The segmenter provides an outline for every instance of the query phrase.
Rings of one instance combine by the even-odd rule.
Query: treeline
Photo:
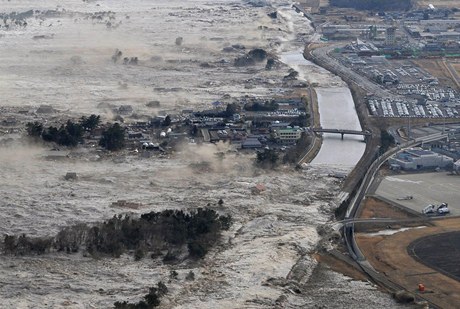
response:
[[[37,121],[27,123],[26,128],[29,136],[36,139],[41,139],[46,142],[53,142],[58,145],[70,147],[75,147],[79,144],[84,142],[84,137],[86,132],[91,132],[100,125],[100,116],[94,114],[89,117],[82,116],[77,122],[70,120],[58,127],[54,126],[45,127],[43,124]],[[122,149],[125,144],[125,130],[118,124],[116,123],[112,125],[108,125],[102,134],[99,145],[109,150],[113,151]]]
[[[83,250],[93,256],[107,256],[118,257],[128,251],[133,251],[136,259],[140,259],[150,252],[153,259],[160,256],[165,252],[163,259],[166,263],[175,261],[184,249],[188,250],[189,257],[196,258],[203,257],[220,238],[222,230],[226,230],[230,227],[232,220],[230,216],[219,216],[215,210],[204,208],[199,208],[189,213],[180,210],[167,210],[160,212],[152,212],[143,214],[137,218],[127,215],[118,215],[100,224],[89,226],[82,224],[64,228],[55,237],[41,238],[33,238],[25,235],[15,236],[5,235],[3,243],[3,253],[17,255],[42,254],[52,251],[74,253]]]
[[[278,110],[279,106],[274,100],[270,101],[266,101],[262,103],[260,102],[253,102],[247,103],[244,105],[244,109],[247,111],[274,111]]]
[[[412,0],[329,0],[330,5],[333,6],[341,7],[354,8],[360,10],[409,10],[412,6]]]
[[[380,153],[382,154],[386,152],[389,148],[395,144],[395,140],[393,136],[385,130],[381,130],[380,135],[380,146],[381,144]]]

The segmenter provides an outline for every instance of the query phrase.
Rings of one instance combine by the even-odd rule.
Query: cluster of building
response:
[[[153,149],[162,149],[159,145],[181,141],[192,143],[208,142],[212,143],[225,142],[231,144],[237,149],[244,149],[277,148],[283,150],[297,142],[305,131],[305,123],[307,116],[304,103],[299,99],[276,101],[277,107],[274,111],[248,111],[244,109],[245,102],[241,102],[234,112],[229,113],[225,105],[213,105],[212,109],[201,111],[185,110],[177,115],[169,115],[170,122],[166,123],[166,116],[156,116],[148,122],[139,122],[128,126],[127,137],[134,145],[138,144]]]
[[[376,39],[385,40],[386,33],[389,26],[385,25],[365,24],[331,24],[327,23],[327,24],[322,25],[321,29],[324,38],[330,40],[340,40],[361,38]]]
[[[446,131],[449,132],[450,137],[445,140],[443,140],[432,142],[427,145],[426,146],[430,148],[432,151],[451,157],[455,161],[456,161],[460,160],[460,142],[459,140],[455,138],[456,134],[456,132],[454,132]]]
[[[360,43],[348,47],[350,51],[355,52],[359,55],[383,55],[394,58],[403,58],[441,56],[455,56],[460,54],[460,20],[450,18],[452,11],[448,9],[427,8],[406,13],[397,12],[389,13],[379,13],[380,18],[380,22],[368,23],[366,24],[353,22],[353,19],[347,19],[347,24],[337,24],[327,23],[323,24],[321,28],[323,36],[323,40],[352,40],[359,39],[371,42],[367,44]],[[402,25],[398,27],[395,25]]]
[[[410,171],[428,169],[434,169],[439,168],[452,170],[460,173],[460,129],[457,125],[455,128],[446,128],[444,129],[447,134],[447,138],[446,139],[425,143],[421,149],[421,147],[409,149],[396,154],[391,158],[389,160],[390,168],[394,170],[406,170]]]
[[[435,40],[439,42],[450,40],[457,40],[460,36],[460,20],[452,19],[430,19],[426,20],[422,19],[423,20],[414,21],[410,20],[404,22],[404,27],[413,38],[431,40]]]
[[[378,47],[373,43],[357,39],[341,49],[341,52],[335,55],[338,61],[361,75],[366,76],[371,80],[395,92],[395,96],[383,98],[371,97],[368,101],[369,110],[372,115],[384,117],[425,117],[429,118],[444,117],[456,118],[459,116],[460,100],[460,96],[458,92],[452,88],[439,86],[439,80],[429,73],[416,66],[409,60],[390,61],[386,56],[378,55]],[[399,99],[404,96],[404,100]]]

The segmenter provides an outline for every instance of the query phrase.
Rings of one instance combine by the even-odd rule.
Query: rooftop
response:
[[[407,152],[413,155],[417,156],[430,155],[435,154],[431,151],[420,149],[409,149],[411,150],[407,150]]]

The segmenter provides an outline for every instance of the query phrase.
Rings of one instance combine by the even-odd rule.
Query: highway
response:
[[[390,157],[396,153],[402,150],[410,148],[422,143],[430,142],[438,140],[448,136],[441,132],[423,137],[418,138],[414,140],[407,142],[389,150],[372,163],[365,176],[360,187],[351,203],[348,208],[345,218],[350,218],[355,216],[359,207],[361,201],[365,194],[368,192],[369,188],[373,181],[376,173],[384,162]]]
[[[379,273],[367,262],[365,257],[360,250],[356,242],[354,235],[354,224],[361,221],[356,219],[356,217],[359,212],[361,202],[368,191],[375,178],[376,173],[385,162],[393,155],[402,150],[413,147],[422,143],[435,141],[446,137],[446,135],[442,132],[415,139],[415,140],[407,142],[386,152],[373,162],[365,175],[359,188],[349,205],[346,212],[345,220],[341,221],[344,223],[343,230],[344,239],[350,255],[357,263],[360,267],[369,277],[393,290],[399,290],[404,288],[390,281],[383,275]],[[366,219],[362,222],[368,222],[368,220],[376,220],[374,219]],[[375,222],[386,222],[386,219]]]
[[[349,254],[357,264],[368,277],[375,282],[393,291],[405,290],[403,287],[389,280],[385,275],[378,272],[370,265],[360,250],[356,242],[354,234],[354,225],[360,221],[356,219],[362,201],[374,180],[377,172],[383,164],[393,155],[402,150],[413,147],[422,143],[438,140],[447,137],[441,132],[403,143],[395,148],[391,149],[373,161],[369,168],[366,172],[356,193],[353,197],[346,211],[345,220],[342,221],[343,227],[343,235]],[[353,83],[364,90],[368,93],[383,98],[400,98],[400,97],[379,85],[371,81],[366,77],[355,72],[329,55],[332,50],[343,45],[343,43],[338,43],[308,51],[309,55],[314,62],[326,69],[335,73],[344,79]],[[428,302],[432,308],[439,308],[421,296],[417,297]],[[377,222],[392,222],[394,221],[383,219]],[[374,219],[367,219],[361,222],[366,222]]]

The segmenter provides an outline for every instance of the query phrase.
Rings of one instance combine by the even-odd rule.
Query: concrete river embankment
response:
[[[299,72],[299,77],[304,79],[310,83],[318,85],[315,89],[317,95],[321,128],[336,129],[362,130],[354,104],[353,98],[348,87],[333,74],[321,69],[316,65],[305,59],[301,51],[294,51],[281,54],[281,60],[285,63]],[[321,149],[311,164],[316,165],[322,165],[348,172],[352,170],[365,152],[365,144],[362,136],[345,135],[342,141],[340,134],[324,133]],[[321,71],[321,74],[311,74],[315,71]]]

